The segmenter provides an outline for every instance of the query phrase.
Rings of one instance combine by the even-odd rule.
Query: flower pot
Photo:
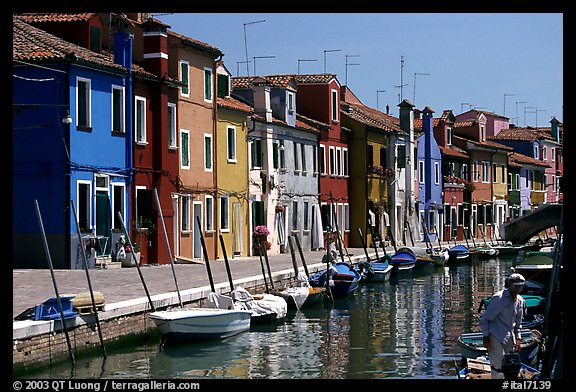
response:
[[[133,258],[131,253],[127,253],[125,259],[122,259],[121,263],[121,267],[126,267],[124,268],[132,267],[136,267],[137,262],[139,266],[140,264],[140,259],[141,253],[139,252],[135,252]]]

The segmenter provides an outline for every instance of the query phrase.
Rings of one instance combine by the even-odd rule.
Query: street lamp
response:
[[[332,49],[330,50],[324,50],[324,74],[326,74],[326,53],[331,52],[339,52],[342,50],[340,49]]]
[[[246,64],[247,76],[249,76],[248,55],[247,43],[246,26],[249,25],[265,22],[265,20],[261,20],[257,21],[249,22],[243,24],[244,28],[244,32],[245,50],[245,58]]]

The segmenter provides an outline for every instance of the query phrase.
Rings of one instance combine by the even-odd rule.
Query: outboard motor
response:
[[[517,380],[521,365],[519,353],[510,352],[512,353],[505,354],[503,361],[502,370],[504,374],[506,380]]]

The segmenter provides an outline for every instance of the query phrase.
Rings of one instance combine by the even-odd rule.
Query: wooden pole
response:
[[[365,242],[363,237],[362,232],[360,227],[358,227],[358,232],[361,240],[362,246],[364,250],[367,262],[370,262],[370,258],[368,254]]]
[[[168,237],[161,206],[156,188],[154,188],[154,193],[157,206],[159,212],[163,230],[166,246],[169,254],[169,258],[173,276],[178,296],[179,302],[181,308],[183,307],[183,303],[181,297],[179,288],[174,267],[173,257],[170,246]]]
[[[274,290],[275,290],[274,286],[268,257],[267,252],[264,241],[262,241],[261,244],[261,248],[264,253],[264,256],[268,273],[270,282],[271,289]]]
[[[397,247],[396,242],[394,236],[392,232],[394,230],[390,229],[388,232],[388,236],[389,235],[391,240],[392,240],[393,247],[395,252],[397,252]]]
[[[104,359],[107,356],[101,329],[99,319],[98,312],[91,283],[88,264],[84,246],[83,247],[83,242],[76,211],[73,200],[70,200],[71,205],[78,236],[80,242],[81,252],[83,260],[83,265],[85,270],[89,291],[91,297],[92,309],[95,317],[95,321],[97,326],[101,348]]]
[[[307,276],[309,276],[310,275],[307,266],[299,240],[297,236],[294,236],[294,239],[296,243],[301,259],[306,275]]]
[[[127,240],[131,251],[130,255],[135,263],[137,269],[147,297],[152,311],[155,311],[155,307],[149,293],[143,276],[138,262],[135,259],[134,254],[134,250],[132,242],[129,236],[120,211],[118,211],[118,217],[121,224]]]
[[[380,258],[378,252],[377,247],[375,244],[374,237],[374,233],[371,225],[369,222],[368,226],[371,236],[372,240],[372,244],[374,248],[376,255],[376,261],[380,261]]]
[[[262,254],[264,252],[262,244],[258,239],[257,244],[259,252],[259,256],[262,274],[264,280],[265,288],[265,289],[268,294],[269,290],[269,287],[267,281],[266,275]]]
[[[202,244],[204,258],[208,276],[211,288],[211,291],[215,293],[215,288],[211,270],[208,256],[205,242],[202,231],[202,227],[200,221],[199,216],[196,216],[196,219],[199,232],[201,241],[201,246]]]
[[[44,229],[44,227],[39,208],[38,202],[35,198],[34,202],[36,211],[36,213],[42,237],[44,248],[46,254],[47,260],[50,270],[56,298],[59,308],[62,326],[64,331],[67,343],[70,359],[74,368],[75,364],[75,360],[67,327],[65,321],[64,313],[56,281],[52,262]]]
[[[330,195],[331,205],[330,207],[332,211],[332,215],[333,217],[336,229],[338,242],[339,246],[339,251],[341,258],[342,262],[346,263],[345,262],[343,251],[343,243],[342,239],[340,235],[337,219],[336,212],[334,208],[333,209],[334,203],[333,197],[332,195],[332,191],[330,191]]]
[[[230,268],[225,245],[223,237],[221,233],[220,232],[219,237],[219,238],[221,246],[223,253],[224,260],[230,287],[230,290],[233,291],[234,289],[233,281]]]
[[[295,274],[295,279],[297,278],[298,274],[298,269],[295,257],[295,252],[293,248],[292,237],[293,236],[288,236],[288,240],[291,256],[293,266]]]

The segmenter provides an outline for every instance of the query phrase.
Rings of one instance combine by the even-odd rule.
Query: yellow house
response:
[[[218,88],[217,105],[216,137],[219,142],[216,146],[216,162],[218,185],[217,183],[219,201],[217,217],[220,231],[224,244],[227,257],[250,256],[250,221],[248,185],[248,137],[247,119],[253,112],[253,107],[230,96],[230,74],[222,62],[217,64],[217,84]],[[223,258],[224,254],[220,241],[217,250],[217,258]]]

